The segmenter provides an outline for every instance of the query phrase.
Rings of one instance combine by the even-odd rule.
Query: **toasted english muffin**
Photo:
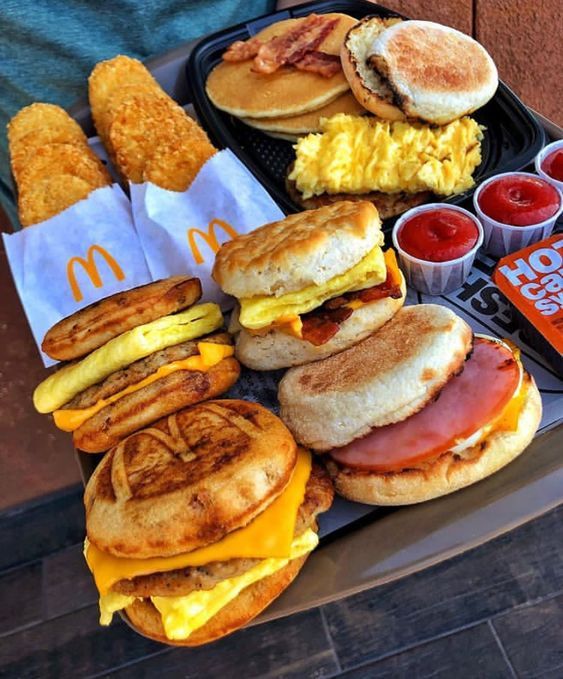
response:
[[[281,407],[281,416],[299,443],[320,451],[342,446],[368,433],[371,428],[401,421],[419,410],[434,397],[453,375],[459,371],[472,347],[472,332],[468,324],[445,306],[426,304],[402,308],[378,331],[345,351],[320,361],[290,369],[280,383],[278,395]]]
[[[431,22],[421,21],[404,21],[396,24],[374,36],[367,52],[368,63],[381,74],[392,91],[399,108],[407,117],[416,118],[439,125],[443,125],[474,111],[492,98],[498,86],[498,75],[494,62],[485,49],[474,39],[452,28]]]
[[[81,357],[100,347],[113,338],[137,326],[176,312],[193,305],[201,296],[201,284],[199,279],[186,276],[175,276],[112,295],[88,306],[54,325],[46,334],[42,343],[42,350],[56,360],[69,360]]]
[[[255,370],[271,370],[299,365],[320,360],[349,348],[380,328],[391,319],[404,303],[406,290],[404,279],[401,273],[402,287],[402,298],[386,297],[366,304],[353,312],[352,316],[339,325],[339,330],[333,338],[318,346],[275,329],[271,330],[264,335],[253,335],[236,323],[236,317],[231,322],[230,331],[236,335],[236,346],[235,355],[246,366]]]
[[[342,44],[340,55],[344,73],[350,85],[352,92],[359,103],[367,110],[384,119],[393,120],[403,120],[406,116],[396,105],[393,92],[386,81],[368,61],[368,57],[374,40],[384,31],[402,21],[399,17],[387,18],[376,16],[367,16],[351,28],[346,35]]]
[[[204,625],[195,631],[185,640],[171,640],[166,637],[161,616],[150,599],[136,600],[124,610],[128,619],[140,633],[162,643],[183,646],[197,646],[210,642],[234,632],[254,618],[284,591],[296,577],[307,558],[308,554],[292,560],[284,567],[271,575],[261,579],[242,590],[240,594],[216,614]]]
[[[297,446],[289,431],[277,417],[258,404],[236,400],[223,400],[202,403],[178,412],[127,438],[107,453],[88,482],[84,496],[88,539],[101,550],[115,556],[142,558],[179,554],[216,542],[232,531],[244,526],[265,509],[282,491],[289,481],[297,460]]]
[[[217,108],[239,117],[249,118],[271,118],[296,115],[319,109],[349,89],[348,82],[341,72],[328,79],[315,73],[300,71],[292,67],[282,68],[271,74],[256,73],[253,69],[253,59],[239,62],[223,61],[212,70],[206,81],[206,93]],[[330,13],[322,16],[330,18],[338,18],[339,22],[334,29],[317,48],[319,51],[338,56],[343,38],[349,28],[355,23],[355,19],[344,14]],[[254,37],[262,42],[282,34],[304,22],[305,18],[283,20],[270,25]]]
[[[381,222],[374,206],[368,202],[339,202],[311,211],[291,215],[280,221],[268,224],[224,244],[217,253],[212,275],[224,291],[238,298],[253,297],[259,295],[277,296],[313,285],[320,285],[352,268],[370,251],[383,243],[383,235],[380,229]]]
[[[533,379],[526,373],[524,377],[525,400],[515,431],[497,431],[486,437],[484,441],[458,454],[449,451],[440,455],[435,460],[398,471],[381,472],[356,469],[341,465],[331,458],[327,458],[326,465],[339,494],[353,501],[377,505],[399,505],[412,504],[436,498],[472,484],[494,473],[511,462],[530,444],[540,423],[542,412],[541,397]]]

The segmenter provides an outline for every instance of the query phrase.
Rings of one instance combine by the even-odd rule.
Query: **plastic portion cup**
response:
[[[556,188],[563,194],[563,181],[560,181],[552,177],[543,170],[541,166],[546,157],[558,149],[563,149],[563,139],[554,142],[544,147],[537,155],[535,159],[535,168],[536,172],[541,178],[546,180]]]
[[[413,208],[400,217],[395,223],[392,234],[393,244],[399,258],[399,263],[407,281],[407,285],[425,294],[432,295],[446,294],[459,288],[469,275],[476,253],[483,241],[484,236],[483,229],[479,221],[473,214],[462,208],[442,203],[433,203]],[[445,210],[461,213],[470,218],[476,226],[478,233],[477,243],[466,254],[453,260],[442,262],[434,262],[420,259],[411,255],[400,247],[398,236],[405,223],[410,219],[424,212],[433,210]]]
[[[532,244],[550,236],[557,220],[563,210],[563,195],[556,189],[559,195],[560,204],[558,209],[552,217],[542,222],[527,226],[515,226],[502,223],[490,218],[479,207],[479,197],[484,187],[501,178],[518,176],[539,179],[535,174],[521,172],[511,172],[497,175],[486,180],[478,187],[473,196],[473,202],[475,210],[482,224],[484,232],[484,249],[494,257],[502,257]]]

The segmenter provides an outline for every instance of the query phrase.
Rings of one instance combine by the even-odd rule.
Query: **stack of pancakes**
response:
[[[207,94],[216,107],[241,119],[246,124],[270,135],[294,141],[299,135],[320,131],[320,119],[340,113],[359,115],[366,111],[351,94],[349,84],[342,72],[328,79],[316,73],[302,71],[289,67],[284,67],[273,73],[265,75],[254,71],[252,60],[237,62],[222,61],[210,74],[206,84]],[[339,55],[342,42],[347,32],[357,21],[348,15],[335,13],[322,16],[329,18],[338,18],[338,24],[318,47],[320,51],[333,55]],[[256,40],[265,42],[288,31],[305,22],[305,18],[283,20],[269,26],[255,36]]]

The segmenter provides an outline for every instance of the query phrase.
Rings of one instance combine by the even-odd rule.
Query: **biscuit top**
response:
[[[352,268],[371,250],[383,242],[380,219],[376,208],[369,202],[348,202],[342,201],[317,209],[291,215],[280,221],[267,224],[246,235],[240,236],[222,246],[217,254],[212,276],[224,291],[239,298],[245,298],[261,295],[271,295],[278,296],[313,285],[320,285]]]
[[[258,404],[239,400],[207,401],[180,411],[130,436],[108,452],[88,482],[84,496],[88,539],[101,550],[122,557],[146,558],[184,553],[216,542],[232,531],[246,525],[280,495],[290,480],[297,461],[297,447],[292,435],[278,417]]]

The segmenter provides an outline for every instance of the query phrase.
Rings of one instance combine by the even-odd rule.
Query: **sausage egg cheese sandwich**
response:
[[[237,400],[207,401],[180,411],[127,438],[106,454],[87,484],[85,495],[87,539],[84,552],[100,594],[101,624],[109,624],[114,612],[122,609],[133,626],[144,635],[165,643],[192,646],[203,644],[235,631],[262,611],[291,583],[318,542],[316,516],[330,507],[334,493],[328,475],[312,463],[310,453],[299,447],[281,420],[258,404]]]
[[[389,320],[404,302],[405,285],[392,251],[382,252],[383,236],[378,212],[370,202],[337,202],[319,209],[291,215],[280,221],[268,224],[224,244],[218,251],[212,275],[225,292],[239,298],[240,310],[234,313],[230,331],[237,332],[236,355],[242,363],[255,370],[270,370],[322,359],[353,345]]]
[[[401,309],[381,330],[344,352],[323,361],[289,370],[280,383],[279,396],[282,417],[299,442],[327,454],[325,460],[338,492],[350,500],[380,505],[399,505],[419,502],[437,497],[471,484],[495,472],[519,455],[532,440],[541,419],[541,398],[532,377],[523,370],[517,349],[502,341],[486,336],[473,336],[470,327],[445,306],[420,305]]]
[[[240,369],[228,334],[215,332],[224,324],[219,306],[211,303],[195,305],[201,295],[201,283],[195,278],[177,276],[119,293],[87,307],[56,324],[45,336],[42,347],[51,358],[73,361],[51,375],[36,388],[33,398],[36,409],[43,413],[53,413],[55,424],[61,429],[72,432],[75,446],[85,452],[103,452],[134,431],[181,408],[224,393],[238,378]]]

